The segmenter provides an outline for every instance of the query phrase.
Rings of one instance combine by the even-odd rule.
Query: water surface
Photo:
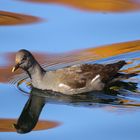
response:
[[[17,134],[11,126],[18,118],[23,108],[29,97],[25,92],[29,93],[31,91],[29,86],[26,85],[26,82],[30,81],[27,76],[23,71],[19,71],[13,74],[11,70],[14,63],[15,52],[23,48],[32,51],[36,58],[45,69],[55,69],[69,65],[86,62],[91,63],[98,63],[105,64],[115,62],[121,60],[125,60],[128,64],[120,70],[126,73],[130,73],[134,72],[139,74],[140,68],[140,36],[139,38],[140,31],[139,27],[140,23],[139,16],[140,18],[140,4],[138,0],[115,1],[113,0],[108,1],[106,0],[98,1],[90,0],[86,2],[78,0],[73,1],[65,0],[52,1],[22,0],[6,0],[0,2],[1,11],[0,12],[0,36],[1,40],[0,57],[0,90],[1,88],[0,98],[1,114],[0,119],[1,123],[0,128],[0,139],[51,139],[55,140],[70,139],[80,139],[82,140],[89,139],[104,140],[102,139],[121,140],[127,139],[128,140],[138,140],[140,136],[139,132],[140,126],[140,112],[139,81],[139,75],[124,81],[126,83],[135,83],[137,88],[132,90],[132,85],[130,89],[119,88],[115,88],[115,95],[107,95],[103,93],[77,98],[57,98],[57,96],[45,97],[49,100],[44,107],[40,116],[40,120],[44,120],[43,124],[44,126],[37,128],[41,131],[33,131],[25,135]]]

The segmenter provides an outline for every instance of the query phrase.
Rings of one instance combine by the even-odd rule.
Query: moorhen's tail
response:
[[[117,73],[116,76],[107,84],[113,83],[117,81],[125,80],[138,75],[139,74],[133,73],[128,74],[122,73]]]
[[[116,65],[120,70],[124,65],[128,64],[123,60],[122,60],[118,62],[117,61]]]
[[[115,72],[119,71],[123,66],[127,64],[124,60],[120,60],[122,61],[119,61],[115,63],[111,64],[107,64],[106,67],[111,69],[112,68],[113,68]]]
[[[108,83],[109,81],[109,83],[115,78],[118,73],[119,70],[126,64],[128,64],[123,60],[120,61],[115,63],[105,65],[105,66],[100,75],[101,75],[102,79],[102,80],[104,83]]]

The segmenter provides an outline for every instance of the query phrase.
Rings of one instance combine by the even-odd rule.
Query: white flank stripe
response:
[[[61,87],[69,89],[71,88],[69,86],[62,83],[61,84],[60,82],[59,87]]]
[[[99,74],[97,75],[92,79],[91,83],[92,83],[97,80],[100,76]]]

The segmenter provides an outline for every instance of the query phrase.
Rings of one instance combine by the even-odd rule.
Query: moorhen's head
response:
[[[27,70],[36,62],[32,54],[27,50],[21,49],[23,50],[20,50],[16,53],[15,62],[16,63],[14,67],[12,68],[12,72],[16,71],[19,67],[20,68],[24,70]]]
[[[24,124],[26,125],[22,124],[21,126],[18,124],[13,124],[13,127],[16,129],[17,133],[24,134],[29,132],[34,128],[31,127],[30,129],[30,124],[28,127],[28,124]]]

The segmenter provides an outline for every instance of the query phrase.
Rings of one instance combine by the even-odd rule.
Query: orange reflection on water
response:
[[[0,25],[14,25],[23,24],[27,24],[41,21],[41,19],[37,17],[33,16],[27,15],[16,13],[4,11],[0,11]]]
[[[15,124],[17,120],[15,119],[0,119],[0,132],[16,132],[16,130],[13,126],[14,122]],[[56,127],[60,125],[60,123],[52,121],[49,121],[42,120],[38,121],[38,122],[36,126],[33,130],[45,130]]]
[[[135,40],[137,41],[132,41],[119,43],[108,45],[103,46],[95,48],[93,48],[85,50],[85,52],[92,52],[98,55],[102,58],[105,58],[113,56],[122,54],[132,52],[139,51],[140,49],[140,40]]]
[[[83,50],[72,52],[60,54],[39,53],[32,53],[34,54],[36,59],[38,60],[40,64],[44,64],[48,66],[59,64],[77,63],[79,63],[89,61],[97,60],[123,54],[126,53],[138,51],[140,50],[140,40],[136,40],[138,41],[134,41],[119,43],[108,45],[103,46],[94,48],[91,48]],[[21,73],[21,70],[19,70],[15,73],[12,73],[11,70],[14,65],[15,61],[15,53],[8,53],[4,55],[6,60],[8,60],[8,64],[5,66],[0,66],[0,74],[1,74],[0,78],[0,82],[8,82],[12,76],[13,76],[16,74]],[[133,68],[133,70],[139,68],[139,65]],[[129,71],[130,73],[132,69],[130,68],[129,67],[128,71],[126,70],[127,73]],[[133,59],[132,62],[133,64]],[[129,61],[129,58],[128,59]]]
[[[120,71],[128,73],[133,72],[138,73],[136,74],[140,73],[140,64],[139,64],[133,67],[131,67]]]
[[[105,12],[122,12],[131,11],[140,10],[140,2],[139,2],[135,0],[24,0],[27,1],[34,2],[51,3],[65,5],[76,8],[83,10]]]

